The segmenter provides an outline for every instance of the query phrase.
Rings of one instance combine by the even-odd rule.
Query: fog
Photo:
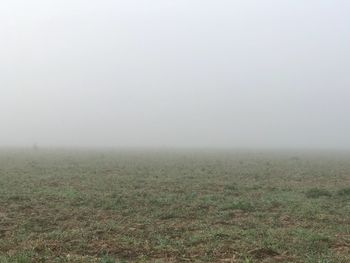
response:
[[[335,0],[285,0],[239,0],[154,0],[150,1],[84,0],[6,0],[0,2],[0,146],[19,146],[98,147],[202,147],[235,148],[334,148],[350,149],[350,2]]]

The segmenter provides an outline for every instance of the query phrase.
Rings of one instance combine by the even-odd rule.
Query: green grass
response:
[[[306,197],[311,198],[327,197],[331,197],[333,195],[330,193],[331,192],[325,189],[313,188],[311,189],[309,189],[306,193]]]
[[[339,189],[337,193],[338,195],[343,196],[350,197],[350,187],[346,187],[346,188]]]
[[[272,152],[260,153],[217,151],[121,151],[15,150],[0,150],[0,262],[205,262],[350,262],[350,154],[340,153],[282,153]]]

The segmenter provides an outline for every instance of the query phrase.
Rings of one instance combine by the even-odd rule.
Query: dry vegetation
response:
[[[111,152],[103,151],[59,151],[39,150],[35,151],[3,150],[0,155],[0,262],[247,262],[350,262],[350,154],[290,153],[177,152],[135,151]]]

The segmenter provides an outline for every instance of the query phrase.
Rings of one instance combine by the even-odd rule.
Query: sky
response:
[[[227,148],[321,148],[350,149],[350,2],[345,0],[218,0],[122,0],[3,0],[0,5],[0,146],[21,146],[96,147],[204,147]]]

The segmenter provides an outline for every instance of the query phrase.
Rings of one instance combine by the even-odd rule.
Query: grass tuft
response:
[[[307,198],[313,198],[326,197],[330,197],[332,196],[331,192],[330,192],[327,190],[326,189],[312,188],[313,189],[309,189],[305,194]]]
[[[348,188],[343,188],[337,191],[337,195],[342,196],[349,196],[350,198],[350,187],[346,187]]]

